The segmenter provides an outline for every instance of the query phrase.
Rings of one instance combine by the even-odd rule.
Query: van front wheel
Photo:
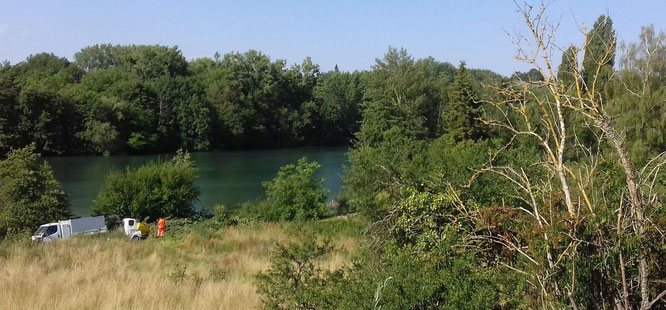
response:
[[[133,236],[132,235],[131,240],[136,240],[136,241],[140,240],[139,236],[135,236],[137,235]]]

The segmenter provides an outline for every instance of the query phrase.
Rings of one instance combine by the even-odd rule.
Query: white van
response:
[[[100,233],[107,233],[107,228],[104,220],[104,216],[99,216],[95,217],[89,217],[59,221],[58,222],[41,225],[31,238],[34,241],[50,242],[67,239],[74,235],[86,235]]]

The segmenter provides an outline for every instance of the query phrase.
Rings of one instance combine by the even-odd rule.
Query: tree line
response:
[[[193,151],[304,146],[349,145],[360,125],[362,106],[370,95],[366,91],[370,72],[341,72],[337,69],[322,73],[320,67],[307,58],[301,63],[288,66],[284,60],[272,60],[269,56],[253,50],[243,53],[236,52],[188,61],[177,47],[136,45],[127,46],[102,44],[84,48],[74,55],[74,61],[47,53],[32,55],[22,62],[12,65],[5,61],[0,67],[0,153],[4,155],[11,149],[21,148],[33,143],[41,155],[144,153],[172,152],[180,148]],[[409,74],[418,75],[425,85],[414,85],[413,91],[424,91],[422,107],[431,129],[438,125],[443,102],[447,101],[447,88],[455,73],[453,65],[429,59],[416,61],[416,69]],[[500,76],[486,70],[473,70],[479,80]]]
[[[80,154],[148,153],[174,151],[179,148],[197,151],[220,149],[263,148],[310,145],[345,145],[357,127],[359,106],[362,98],[361,73],[320,72],[319,66],[306,59],[300,64],[287,67],[284,60],[273,61],[267,56],[255,50],[187,61],[177,47],[155,46],[124,46],[103,44],[84,48],[76,54],[73,61],[45,53],[33,55],[13,66],[5,62],[0,69],[0,153],[6,154],[9,149],[23,147],[34,142],[37,151],[45,155]]]

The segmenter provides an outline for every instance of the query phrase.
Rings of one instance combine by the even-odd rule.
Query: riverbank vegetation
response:
[[[200,191],[193,185],[197,174],[195,165],[188,153],[179,152],[167,162],[151,162],[134,170],[114,171],[108,175],[92,209],[92,215],[115,215],[153,221],[161,217],[186,218],[193,216],[195,212],[194,205]]]
[[[31,145],[24,148],[10,151],[5,160],[0,160],[0,239],[26,236],[40,225],[56,219],[62,219],[70,216],[69,204],[67,196],[54,176],[50,166],[39,159],[39,154],[34,153],[35,146]]]
[[[302,158],[295,164],[289,164],[281,168],[276,177],[272,181],[263,183],[266,193],[266,199],[257,201],[245,202],[235,213],[245,218],[263,221],[293,221],[314,220],[327,217],[331,212],[327,207],[327,199],[328,191],[323,188],[324,179],[317,179],[315,175],[320,166],[317,162],[308,162],[307,158]]]
[[[426,59],[414,60],[405,50],[391,48],[367,73],[330,73],[328,86],[322,74],[315,83],[311,62],[286,70],[253,52],[190,62],[169,62],[171,66],[158,70],[134,57],[128,64],[114,58],[99,58],[99,49],[108,49],[110,55],[163,48],[95,46],[78,54],[76,67],[102,79],[107,74],[133,74],[161,85],[158,76],[178,76],[178,72],[218,72],[206,78],[225,82],[204,97],[221,101],[210,127],[184,126],[193,130],[222,126],[227,133],[219,142],[211,135],[207,145],[238,146],[266,141],[308,141],[323,131],[308,130],[313,123],[336,127],[341,136],[353,134],[343,196],[324,209],[325,193],[313,173],[319,166],[306,160],[282,168],[272,182],[266,182],[267,200],[247,203],[234,211],[218,205],[210,219],[170,219],[169,238],[134,244],[120,238],[93,237],[52,245],[14,245],[3,248],[1,272],[23,285],[16,272],[29,270],[54,282],[59,268],[69,272],[82,264],[72,258],[61,266],[43,256],[65,255],[81,246],[101,265],[125,270],[118,282],[109,283],[108,292],[138,272],[148,284],[165,290],[142,295],[130,290],[119,294],[113,305],[130,305],[164,298],[178,305],[218,308],[228,296],[236,296],[213,279],[227,277],[216,269],[261,260],[260,266],[240,271],[244,282],[235,284],[254,308],[283,309],[656,309],[666,308],[666,181],[666,128],[663,119],[666,108],[666,34],[644,26],[638,41],[618,45],[611,18],[602,14],[580,43],[559,51],[553,44],[556,26],[549,21],[545,8],[517,6],[528,34],[518,37],[518,58],[535,68],[505,79],[486,72]],[[153,120],[154,131],[122,133],[122,148],[150,151],[152,138],[160,140],[162,117]],[[246,61],[270,74],[294,78],[290,88],[260,74],[252,75],[252,92],[238,79]],[[238,252],[251,251],[248,256],[228,261],[229,234],[238,237],[263,235],[259,248],[233,245]],[[288,89],[305,103],[284,109],[271,109],[279,89]],[[331,117],[322,123],[307,122],[302,115],[319,115],[330,106],[322,102],[334,102]],[[336,125],[344,113],[359,117],[355,128]],[[144,271],[138,259],[126,265],[130,252],[149,262]],[[354,215],[320,219],[342,209]],[[150,282],[149,274],[157,274],[173,282]],[[3,282],[12,301],[17,298],[11,284]],[[317,94],[340,97],[333,101],[317,100]],[[95,291],[92,303],[110,293]],[[342,103],[353,103],[354,111],[341,109]],[[97,280],[79,273],[81,283]],[[26,285],[25,291],[44,289]],[[554,54],[563,60],[555,66]],[[199,289],[212,297],[196,295]],[[104,85],[101,93],[115,89]]]

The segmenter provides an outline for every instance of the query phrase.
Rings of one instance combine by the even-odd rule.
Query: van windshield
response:
[[[49,227],[45,226],[43,227],[39,227],[37,230],[34,234],[36,236],[40,234],[45,233],[47,228]]]
[[[37,231],[36,231],[34,235],[36,236],[40,234],[43,234],[43,236],[48,236],[53,234],[57,232],[58,231],[57,226],[58,225],[50,225],[52,226],[47,226],[39,227]]]

